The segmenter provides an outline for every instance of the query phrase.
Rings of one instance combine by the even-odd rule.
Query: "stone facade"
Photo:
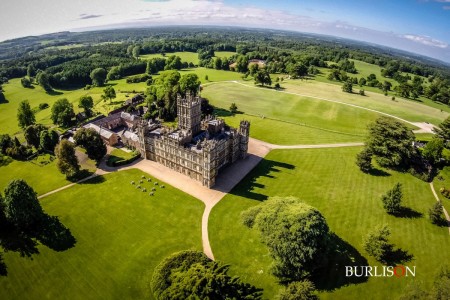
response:
[[[142,123],[139,129],[144,157],[164,165],[200,182],[205,186],[210,187],[214,186],[216,178],[221,168],[241,158],[246,158],[248,147],[250,123],[242,120],[238,129],[232,128],[226,125],[223,120],[210,116],[201,121],[201,98],[188,95],[186,98],[177,98],[178,128],[174,130],[153,124]]]

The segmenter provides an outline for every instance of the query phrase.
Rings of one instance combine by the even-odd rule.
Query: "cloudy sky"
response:
[[[450,0],[361,0],[357,1],[333,0],[249,0],[245,1],[227,0],[77,0],[42,0],[38,1],[20,0],[2,0],[0,7],[0,41],[30,35],[35,35],[67,30],[80,31],[95,28],[136,27],[160,25],[226,25],[282,29],[331,35],[377,43],[429,56],[450,62]]]

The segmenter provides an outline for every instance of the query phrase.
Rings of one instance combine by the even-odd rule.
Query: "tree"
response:
[[[22,77],[21,80],[21,85],[25,88],[31,88],[32,84],[31,86],[31,82],[29,78],[27,77]]]
[[[438,136],[444,140],[446,142],[450,140],[450,117],[448,117],[440,124],[439,124],[437,128],[433,128],[433,130],[436,134]]]
[[[268,247],[270,255],[274,259],[274,263],[272,267],[272,272],[283,281],[300,280],[307,276],[312,272],[323,265],[328,248],[329,234],[329,229],[325,219],[318,210],[292,197],[283,198],[275,197],[243,212],[242,217],[246,225],[258,229],[262,242]]]
[[[29,66],[28,64],[27,70],[27,74],[28,78],[31,78],[36,75],[36,71],[33,65],[31,63]]]
[[[187,74],[182,76],[179,82],[181,92],[185,94],[188,92],[195,96],[198,92],[200,85],[201,84],[197,75],[193,73],[189,74]]]
[[[133,47],[132,50],[132,56],[135,58],[139,58],[141,51],[141,47],[137,45]]]
[[[54,104],[51,109],[51,118],[54,124],[61,125],[59,126],[69,127],[75,115],[73,108],[73,105],[65,98],[61,98],[63,99],[58,99]]]
[[[343,85],[342,87],[342,91],[349,93],[352,93],[353,91],[353,84],[351,80],[347,80]]]
[[[46,72],[40,71],[42,72],[39,72],[36,78],[37,83],[44,89],[47,93],[53,91],[53,89],[51,85],[50,84],[50,74],[49,76]]]
[[[382,199],[384,209],[390,214],[394,214],[399,213],[399,212],[401,208],[402,197],[403,197],[402,191],[402,187],[400,183],[396,183],[393,188],[393,189],[389,190],[386,194],[382,196],[381,201]]]
[[[230,105],[230,108],[229,109],[232,114],[233,114],[237,113],[238,109],[238,108],[234,102]]]
[[[106,70],[102,68],[96,68],[90,73],[90,77],[92,81],[92,85],[97,86],[103,86],[105,82],[107,74]]]
[[[222,59],[220,57],[216,57],[214,61],[214,67],[217,71],[218,70],[222,69]]]
[[[411,130],[406,127],[405,125],[390,117],[383,116],[380,117],[373,123],[368,126],[368,136],[366,141],[365,148],[373,154],[376,160],[382,167],[397,168],[407,168],[411,163],[411,159],[415,153],[413,146],[413,144],[415,137]]]
[[[4,210],[7,221],[22,230],[30,229],[39,222],[44,214],[39,202],[35,191],[22,179],[18,179],[10,182],[4,191]]]
[[[369,172],[372,168],[371,161],[372,163],[372,153],[366,149],[363,149],[356,157],[356,163],[360,169],[362,171],[365,173]]]
[[[7,134],[0,134],[0,151],[2,154],[6,154],[8,148],[9,148],[13,147],[13,143],[14,145],[12,138]]]
[[[117,80],[121,78],[121,67],[119,66],[113,66],[110,70],[107,75],[107,80]]]
[[[359,92],[360,95],[365,96],[365,93],[364,89],[360,89]]]
[[[444,300],[450,299],[450,269],[447,265],[443,265],[445,266],[442,266],[438,274],[435,279],[431,293],[432,299]]]
[[[445,220],[443,216],[443,207],[440,201],[436,201],[433,205],[429,210],[428,212],[431,223],[438,225],[439,225],[446,221]]]
[[[279,294],[277,299],[282,300],[317,300],[320,298],[316,294],[315,286],[311,281],[307,280],[302,281],[289,283]]]
[[[163,260],[155,269],[151,281],[151,287],[154,296],[157,300],[164,299],[261,299],[261,291],[252,285],[243,282],[237,277],[232,277],[227,274],[229,266],[216,261],[210,260],[203,252],[188,250],[175,253]]]
[[[83,108],[85,113],[87,117],[91,116],[92,112],[92,109],[94,105],[93,98],[90,96],[87,95],[80,97],[78,107]]]
[[[103,91],[104,93],[104,99],[109,99],[110,101],[115,98],[116,98],[116,93],[113,87],[111,86],[106,87]]]
[[[377,261],[384,262],[386,261],[387,256],[391,253],[393,249],[393,245],[389,242],[388,238],[390,234],[390,228],[386,225],[382,225],[375,228],[367,234],[367,235],[363,240],[363,247],[368,254],[374,257]]]
[[[79,128],[74,136],[75,144],[83,147],[86,151],[88,157],[98,162],[106,155],[107,149],[100,135],[95,130],[91,129]]]
[[[172,55],[168,57],[164,70],[178,70],[182,69],[182,64],[180,56]]]
[[[56,131],[52,130],[42,130],[40,134],[39,148],[45,151],[48,151],[53,152],[59,140],[59,136]]]
[[[259,84],[263,86],[265,85],[269,85],[269,87],[272,83],[271,78],[269,72],[265,69],[261,69],[257,71],[254,77],[255,83],[255,84]]]
[[[248,68],[248,61],[247,57],[243,55],[239,55],[236,60],[236,68],[235,66],[237,72],[243,73],[247,72]]]
[[[297,63],[295,64],[291,64],[288,68],[289,75],[293,78],[301,78],[308,75],[308,68],[302,63]]]
[[[33,146],[37,149],[39,148],[40,138],[40,136],[41,132],[47,129],[46,127],[40,124],[34,124],[36,125],[31,125],[26,128],[24,132],[24,136],[26,141],[29,146]]]
[[[19,105],[17,115],[18,122],[19,126],[23,129],[35,123],[35,117],[34,113],[29,104],[28,100],[25,100],[19,103]]]
[[[0,90],[0,104],[7,101],[6,100],[6,99],[3,92]]]
[[[428,160],[431,164],[434,164],[438,162],[442,156],[442,154],[444,147],[444,142],[441,138],[437,137],[433,137],[432,140],[427,143],[423,149],[422,154],[424,158]]]
[[[254,77],[258,71],[259,69],[259,68],[258,64],[254,63],[250,64],[249,68],[249,72],[250,76],[253,76]]]
[[[75,175],[79,172],[80,168],[73,144],[66,140],[62,140],[59,144],[55,149],[55,153],[58,160],[57,162],[57,166],[61,173],[67,177],[71,177]]]

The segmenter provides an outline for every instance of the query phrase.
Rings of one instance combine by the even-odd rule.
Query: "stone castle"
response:
[[[216,178],[221,168],[234,162],[239,159],[246,157],[248,148],[250,123],[242,120],[238,129],[227,126],[222,119],[211,116],[202,119],[201,112],[201,97],[190,95],[183,98],[178,95],[177,102],[178,128],[174,129],[163,126],[160,122],[145,121],[138,116],[122,112],[116,112],[106,117],[90,123],[83,127],[95,129],[107,144],[111,146],[121,142],[139,151],[144,158],[155,161],[200,182],[205,186],[210,187],[214,186]]]
[[[188,95],[184,98],[178,97],[177,102],[178,129],[171,129],[164,127],[157,123],[150,123],[142,122],[138,129],[141,145],[140,150],[142,155],[146,158],[157,162],[200,182],[205,186],[210,187],[214,186],[216,177],[221,168],[238,160],[246,157],[248,148],[250,123],[242,120],[238,129],[227,126],[222,119],[210,116],[202,120],[201,115],[201,99],[197,96]]]

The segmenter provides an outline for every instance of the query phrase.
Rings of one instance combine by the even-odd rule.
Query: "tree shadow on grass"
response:
[[[423,217],[423,214],[419,212],[408,207],[401,206],[398,212],[390,214],[396,217],[404,218],[415,219]]]
[[[396,248],[398,249],[393,250],[388,253],[383,257],[382,262],[386,263],[388,265],[394,266],[408,262],[409,262],[415,257],[407,251],[400,248]]]
[[[83,169],[78,172],[78,173],[73,176],[67,177],[67,180],[71,182],[76,182],[80,180],[84,179],[94,174],[94,173],[86,169]]]
[[[357,276],[346,277],[346,266],[368,266],[368,261],[350,244],[332,232],[330,238],[330,247],[328,255],[328,260],[325,266],[319,269],[312,274],[310,279],[315,285],[317,289],[327,291],[332,291],[343,286],[350,284],[359,284],[367,281],[368,277],[355,277]]]
[[[213,114],[218,117],[228,117],[233,116],[238,114],[242,114],[244,113],[240,111],[236,111],[235,113],[233,113],[230,111],[222,108],[214,107],[213,107],[214,109]]]
[[[61,95],[64,93],[55,90],[51,90],[46,92],[48,93],[46,94],[53,96]]]
[[[51,216],[44,214],[41,220],[38,224],[33,225],[33,229],[21,230],[10,224],[3,226],[0,231],[0,245],[5,252],[10,251],[19,253],[21,257],[32,258],[33,255],[39,255],[38,242],[57,252],[68,250],[76,245],[76,240],[68,228],[63,225],[56,216]],[[0,256],[0,275],[5,276],[7,275],[7,267]]]
[[[90,179],[79,183],[80,184],[98,184],[102,183],[106,181],[105,177],[100,175],[101,176],[96,176]]]
[[[374,167],[370,169],[368,173],[369,174],[373,176],[386,177],[391,176],[391,174],[381,169],[375,168]]]
[[[272,160],[266,159],[262,159],[256,167],[249,173],[245,176],[243,180],[234,188],[228,193],[244,197],[250,199],[261,201],[267,200],[268,196],[264,194],[256,192],[255,189],[263,190],[265,187],[265,185],[257,182],[260,177],[266,177],[270,179],[277,179],[277,173],[280,173],[286,170],[291,170],[295,169],[295,166],[290,164]]]

